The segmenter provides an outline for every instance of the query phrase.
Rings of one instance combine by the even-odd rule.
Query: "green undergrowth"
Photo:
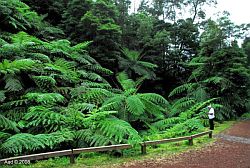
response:
[[[11,167],[14,168],[70,168],[74,168],[97,167],[118,167],[119,165],[127,163],[138,160],[152,159],[160,157],[168,157],[177,154],[179,154],[186,151],[191,150],[199,149],[214,142],[215,141],[214,137],[213,139],[208,138],[208,135],[194,139],[194,146],[189,146],[187,141],[183,141],[172,143],[161,144],[156,146],[147,146],[147,155],[141,155],[140,146],[135,146],[134,148],[121,151],[116,152],[118,153],[111,152],[107,153],[100,153],[102,152],[97,153],[93,152],[89,153],[83,153],[78,156],[74,165],[69,163],[69,158],[65,157],[55,158],[42,161],[37,161],[36,163],[32,163],[28,165],[21,165],[3,166],[3,168]],[[215,126],[214,135],[219,133],[231,127],[236,121],[226,121],[222,123],[216,123]],[[120,156],[121,154],[122,152],[122,156]]]
[[[250,112],[246,113],[244,113],[240,118],[244,120],[245,119],[250,119]]]

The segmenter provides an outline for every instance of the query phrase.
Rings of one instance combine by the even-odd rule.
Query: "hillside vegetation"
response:
[[[235,118],[250,111],[250,47],[249,24],[235,25],[229,18],[229,13],[225,12],[216,20],[206,19],[205,14],[205,5],[215,5],[215,0],[154,1],[151,5],[146,1],[142,0],[138,12],[130,13],[131,0],[47,0],[43,1],[35,0],[0,0],[0,7],[0,158],[65,149],[126,143],[134,145],[144,140],[148,140],[181,136],[203,131],[208,125],[206,107],[210,104],[216,109],[216,121],[222,121]],[[178,18],[178,11],[184,12],[184,7],[190,9],[191,18]],[[241,47],[237,43],[237,39],[245,39]]]

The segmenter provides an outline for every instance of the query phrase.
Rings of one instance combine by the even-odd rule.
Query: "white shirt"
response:
[[[209,119],[211,119],[215,118],[214,112],[214,108],[210,108],[209,113],[208,111],[208,115]]]

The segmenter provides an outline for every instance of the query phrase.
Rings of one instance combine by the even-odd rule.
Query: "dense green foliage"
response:
[[[127,0],[47,0],[43,1],[35,0],[0,0],[0,7],[0,145],[0,158],[17,155],[64,149],[125,143],[136,144],[144,139],[155,139],[181,136],[204,130],[207,125],[206,106],[210,104],[215,108],[217,121],[236,117],[250,111],[250,44],[248,34],[250,24],[236,25],[229,20],[228,13],[224,13],[217,21],[205,20],[204,4],[213,5],[216,1],[193,0],[171,1],[153,1],[151,5],[143,0],[137,12],[129,13],[131,1]],[[191,16],[187,18],[179,18],[177,11],[184,8],[190,9]],[[236,40],[241,38],[245,39],[242,48],[238,46]]]

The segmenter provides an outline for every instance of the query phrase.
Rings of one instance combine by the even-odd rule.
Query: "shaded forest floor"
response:
[[[189,167],[196,168],[250,168],[250,120],[246,120],[238,123],[229,129],[217,135],[216,136],[217,140],[213,143],[203,148],[187,151],[178,155],[166,158],[165,157],[133,162],[124,164],[120,167],[135,168],[174,168],[185,168]]]

